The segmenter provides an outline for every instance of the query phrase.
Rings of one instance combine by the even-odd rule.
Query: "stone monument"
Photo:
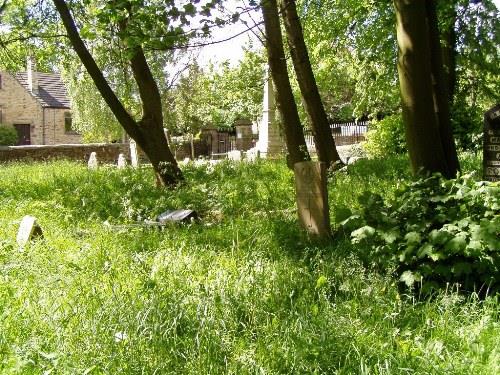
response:
[[[88,168],[91,169],[95,169],[98,167],[98,163],[97,159],[96,152],[92,152],[90,155],[88,162]]]
[[[276,120],[275,106],[276,107],[273,83],[269,73],[269,68],[266,74],[264,88],[263,110],[262,117],[259,128],[259,137],[256,146],[262,157],[273,157],[282,154],[285,150],[285,145],[281,134],[280,127]]]
[[[139,163],[138,154],[137,145],[135,141],[131,139],[129,144],[130,150],[131,165],[135,168],[138,167]]]
[[[300,224],[309,234],[319,238],[329,238],[331,234],[329,212],[326,167],[326,163],[310,161],[301,162],[295,163],[294,168],[296,195],[296,199]]]
[[[121,169],[125,168],[127,164],[126,158],[125,158],[124,154],[120,153],[118,157],[117,164],[118,168]]]
[[[500,181],[500,104],[499,103],[484,114],[484,120],[483,151],[483,179],[487,181]]]

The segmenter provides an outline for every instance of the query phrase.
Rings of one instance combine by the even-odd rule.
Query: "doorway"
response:
[[[31,143],[31,136],[30,131],[31,127],[30,124],[14,124],[14,126],[17,132],[18,136],[18,140],[17,145],[30,145]]]

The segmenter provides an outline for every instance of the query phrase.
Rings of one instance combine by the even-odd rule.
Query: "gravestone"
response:
[[[260,155],[260,151],[256,148],[258,147],[253,147],[246,152],[246,160],[249,162],[254,162],[259,159]]]
[[[117,165],[119,169],[122,169],[126,167],[127,163],[126,159],[124,155],[125,154],[120,153],[118,157]]]
[[[21,247],[23,247],[29,242],[33,239],[44,236],[40,226],[38,225],[35,217],[27,215],[23,217],[21,221],[16,239],[17,244]]]
[[[182,209],[177,210],[169,210],[162,213],[157,217],[157,221],[161,224],[165,224],[171,222],[190,222],[195,220],[199,217],[196,212],[192,210]]]
[[[131,164],[134,168],[138,167],[139,163],[137,147],[137,145],[135,141],[131,139],[129,144],[130,152]]]
[[[232,150],[232,151],[227,152],[228,160],[235,161],[241,161],[242,157],[241,156],[241,151],[239,150]]]
[[[98,167],[98,163],[97,159],[96,152],[92,152],[90,155],[88,162],[88,168],[91,169],[95,169]]]
[[[326,238],[331,235],[330,225],[327,186],[326,163],[322,162],[305,161],[296,163],[294,167],[297,206],[299,219],[301,226],[310,234],[322,238]]]
[[[500,104],[499,103],[484,114],[484,120],[483,151],[483,180],[488,181],[500,181]]]

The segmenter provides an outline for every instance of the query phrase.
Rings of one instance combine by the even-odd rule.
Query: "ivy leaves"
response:
[[[366,192],[359,199],[363,209],[358,213],[338,221],[345,231],[350,231],[352,243],[370,250],[369,260],[372,264],[385,268],[395,266],[402,282],[409,286],[419,282],[421,287],[428,290],[435,286],[450,282],[459,282],[466,290],[486,284],[493,288],[500,288],[500,189],[498,183],[476,182],[471,175],[462,176],[454,180],[444,180],[438,174],[401,187],[393,200],[385,203],[379,195]],[[353,228],[353,223],[358,224],[357,228]],[[347,216],[343,208],[343,217]]]

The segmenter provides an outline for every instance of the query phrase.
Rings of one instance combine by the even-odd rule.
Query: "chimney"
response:
[[[38,86],[38,78],[36,70],[36,64],[35,60],[33,56],[28,56],[27,61],[27,79],[29,91],[34,94],[38,93],[39,84]]]

